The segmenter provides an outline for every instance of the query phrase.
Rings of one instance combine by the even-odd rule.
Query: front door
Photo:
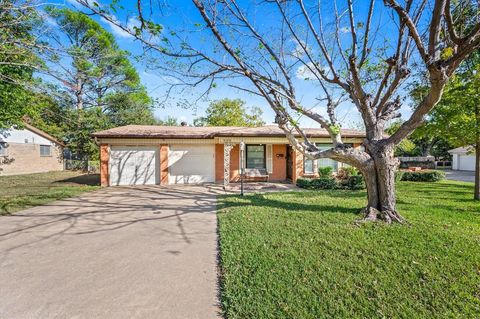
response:
[[[294,152],[292,146],[288,145],[287,144],[286,161],[287,162],[286,169],[287,169],[286,174],[287,179],[292,180],[293,178],[293,162]]]

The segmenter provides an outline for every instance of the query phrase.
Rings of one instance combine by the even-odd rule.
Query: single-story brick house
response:
[[[63,170],[63,150],[64,144],[40,129],[25,123],[23,128],[13,128],[0,130],[0,175],[11,175],[37,173]]]
[[[289,144],[283,132],[275,125],[259,127],[230,127],[146,126],[128,125],[92,134],[100,147],[100,162],[101,182],[102,186],[117,185],[158,184],[219,183],[238,182],[240,177],[240,142],[245,142],[244,162],[247,176],[272,181],[294,181],[301,176],[316,176],[318,166],[333,166],[335,170],[342,165],[329,159],[323,159],[315,161],[307,160]],[[319,146],[329,148],[332,142],[324,129],[305,129],[306,134]],[[343,141],[355,147],[360,147],[365,133],[355,130],[342,130]]]

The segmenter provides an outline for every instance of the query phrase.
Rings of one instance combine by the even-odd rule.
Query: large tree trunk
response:
[[[475,177],[474,196],[474,200],[480,200],[480,105],[476,105],[475,109],[476,123],[476,131],[475,164]]]
[[[476,200],[480,200],[480,139],[477,139],[476,143],[475,154],[475,178],[474,195],[474,199]]]
[[[403,217],[396,211],[395,176],[395,172],[398,168],[399,162],[393,155],[393,146],[386,146],[378,147],[374,146],[367,149],[373,159],[373,164],[362,170],[364,176],[367,189],[368,198],[368,202],[367,206],[364,210],[364,219],[368,221],[382,220],[388,223],[395,222],[404,222]]]

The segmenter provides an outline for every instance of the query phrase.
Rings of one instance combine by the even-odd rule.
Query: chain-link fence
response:
[[[99,171],[99,161],[77,160],[73,160],[67,159],[65,160],[64,161],[64,169],[66,170],[70,170],[74,171],[79,170],[91,173],[98,173]]]

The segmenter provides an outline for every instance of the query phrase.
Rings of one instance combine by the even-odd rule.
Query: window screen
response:
[[[51,146],[49,145],[40,145],[40,156],[51,156]]]
[[[305,157],[304,160],[304,173],[307,174],[314,174],[314,161]]]
[[[246,145],[246,168],[266,168],[265,149],[265,145]]]
[[[332,167],[335,172],[338,170],[338,162],[334,160],[327,158],[317,159],[317,164],[319,168],[324,167],[328,167],[328,166]],[[332,148],[332,144],[317,144],[320,150],[327,150],[331,148]]]

